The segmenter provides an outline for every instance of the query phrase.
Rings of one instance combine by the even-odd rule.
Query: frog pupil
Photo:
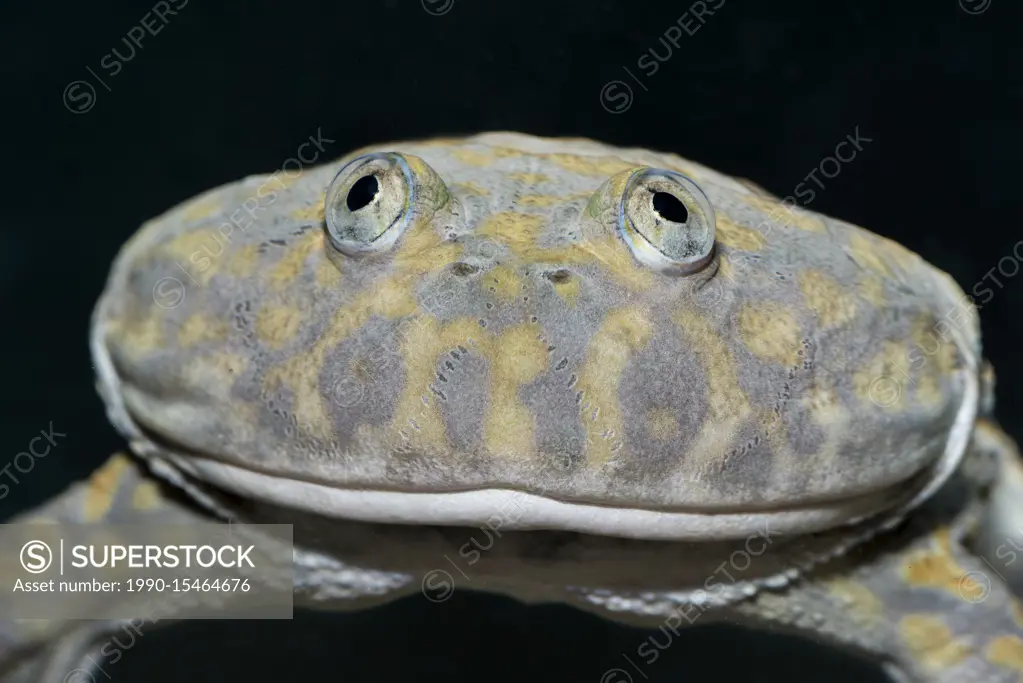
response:
[[[354,212],[366,207],[375,198],[379,190],[379,183],[374,175],[368,175],[361,178],[353,184],[347,196],[346,203],[348,210]]]
[[[671,194],[664,192],[654,192],[652,199],[652,205],[655,212],[662,218],[668,221],[676,223],[685,223],[688,218],[688,212],[685,206],[678,198]]]

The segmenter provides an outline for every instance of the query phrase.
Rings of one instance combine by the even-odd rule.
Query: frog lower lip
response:
[[[357,488],[333,482],[308,480],[237,465],[187,448],[142,427],[138,428],[151,445],[149,456],[179,471],[231,493],[329,517],[373,523],[456,526],[478,526],[493,518],[497,511],[516,511],[502,519],[502,528],[526,530],[558,530],[635,539],[663,541],[716,541],[745,538],[768,527],[779,534],[790,536],[855,525],[872,518],[895,520],[935,480],[931,468],[887,489],[851,498],[822,501],[801,507],[749,510],[658,509],[634,507],[614,507],[594,502],[562,500],[511,488],[490,488],[429,492]]]

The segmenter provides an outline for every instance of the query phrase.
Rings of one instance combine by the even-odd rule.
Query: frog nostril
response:
[[[354,183],[350,189],[346,199],[346,203],[348,210],[354,212],[359,210],[370,204],[379,192],[379,183],[377,179],[374,175],[366,175]]]
[[[554,284],[562,284],[566,282],[571,278],[571,274],[568,270],[562,269],[557,270],[545,273],[545,277]]]
[[[468,276],[478,272],[480,268],[474,265],[462,262],[457,262],[452,265],[451,269],[454,275],[459,276]]]

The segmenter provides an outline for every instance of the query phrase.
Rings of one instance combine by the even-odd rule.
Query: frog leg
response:
[[[992,421],[980,420],[977,425],[974,436],[975,447],[986,454],[998,472],[990,498],[976,532],[971,539],[971,544],[989,565],[991,570],[1010,586],[1017,595],[1023,596],[1023,461],[1016,445],[1009,436]]]
[[[961,473],[933,500],[917,511],[907,523],[809,574],[785,591],[765,591],[729,609],[732,617],[749,621],[758,626],[793,631],[848,648],[877,661],[899,683],[1019,683],[1023,678],[1023,608],[987,563],[967,550],[962,543],[962,527],[959,523],[971,492]]]
[[[7,523],[51,523],[192,524],[209,520],[210,516],[160,483],[135,459],[122,453],[112,457],[86,481],[76,483],[41,506],[13,519]],[[95,675],[104,660],[99,650],[113,633],[123,643],[136,634],[163,624],[164,620],[152,622],[117,620],[21,620],[0,618],[0,681],[24,683],[82,683],[103,678]],[[4,613],[2,596],[0,596],[0,616]]]

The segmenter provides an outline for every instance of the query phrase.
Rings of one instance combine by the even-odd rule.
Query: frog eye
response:
[[[392,246],[407,227],[415,197],[413,175],[406,161],[401,155],[393,153],[375,153],[359,157],[347,164],[338,172],[327,189],[325,201],[325,216],[327,233],[334,247],[348,256],[357,256],[386,250]]]
[[[619,210],[618,228],[622,236],[638,260],[648,266],[666,274],[683,275],[699,271],[711,261],[715,239],[715,218],[712,205],[701,189],[689,178],[679,173],[662,169],[647,168],[633,174],[626,185]]]

